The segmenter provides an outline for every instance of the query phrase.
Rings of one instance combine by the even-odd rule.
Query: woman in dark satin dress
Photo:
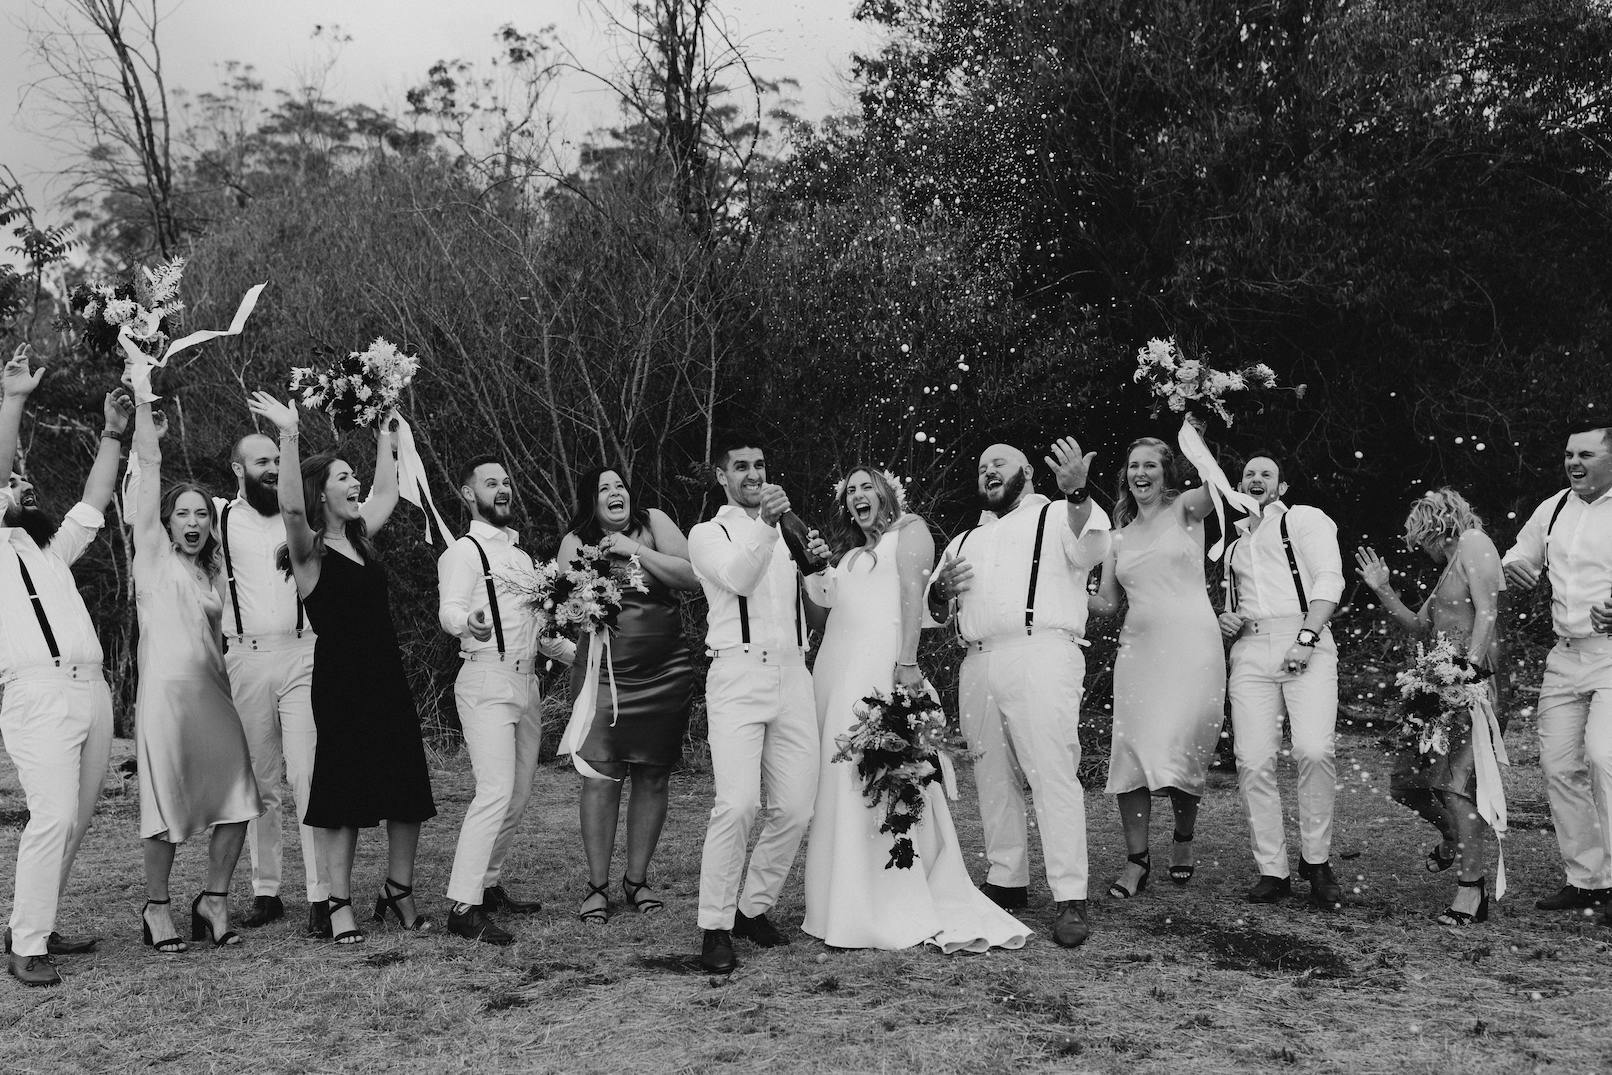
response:
[[[334,941],[347,945],[365,940],[352,912],[351,873],[359,828],[387,824],[388,872],[375,905],[378,922],[389,910],[407,930],[425,929],[430,921],[416,911],[412,897],[415,857],[422,822],[436,815],[417,713],[410,695],[392,621],[387,580],[369,538],[386,524],[399,499],[395,432],[380,431],[374,482],[368,499],[360,499],[361,484],[348,462],[330,454],[299,460],[297,409],[259,391],[248,403],[253,412],[273,422],[279,430],[283,474],[300,474],[301,480],[282,480],[277,487],[287,535],[287,560],[317,637],[311,694],[317,737],[311,787],[304,823],[315,829],[318,851],[330,886],[329,915]]]
[[[599,467],[586,472],[578,482],[578,505],[559,550],[560,563],[569,563],[583,545],[597,545],[622,566],[636,554],[650,588],[647,594],[627,587],[610,649],[616,688],[614,701],[606,683],[599,689],[595,721],[577,753],[605,778],[584,777],[580,803],[581,826],[589,873],[588,890],[578,914],[585,923],[601,924],[609,918],[609,878],[625,777],[631,775],[633,790],[628,808],[626,862],[621,886],[627,903],[643,914],[661,909],[661,901],[645,895],[648,869],[666,816],[670,770],[680,757],[695,680],[692,657],[683,639],[676,591],[695,590],[699,585],[688,558],[685,534],[661,510],[641,507],[616,467]],[[590,638],[580,638],[571,683],[573,702],[585,679]]]

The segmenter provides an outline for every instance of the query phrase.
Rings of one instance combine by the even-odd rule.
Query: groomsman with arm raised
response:
[[[813,812],[819,765],[818,729],[811,678],[804,662],[807,635],[799,574],[780,535],[779,520],[791,507],[783,489],[767,482],[766,455],[753,438],[739,436],[720,444],[713,460],[727,502],[714,517],[693,527],[688,537],[690,560],[708,601],[707,650],[712,659],[707,681],[707,714],[716,792],[703,850],[698,924],[702,932],[702,967],[713,973],[728,973],[737,966],[730,935],[744,936],[765,948],[789,942],[767,917],[790,869]],[[759,809],[763,780],[767,787],[768,811],[741,887],[747,837]]]
[[[121,439],[133,408],[121,394],[109,393],[104,401],[104,425],[94,462],[80,500],[59,523],[39,506],[33,484],[12,471],[26,399],[39,384],[44,371],[31,371],[26,347],[21,347],[0,373],[0,472],[10,477],[0,496],[0,732],[25,796],[30,817],[18,840],[12,913],[5,934],[8,972],[27,986],[51,986],[62,981],[50,957],[90,951],[95,940],[64,938],[56,929],[57,910],[79,846],[87,831],[106,771],[112,736],[112,702],[102,666],[103,650],[70,569],[101,530],[119,470]]]
[[[1544,910],[1582,910],[1612,902],[1612,440],[1612,428],[1592,428],[1569,436],[1563,462],[1569,488],[1551,496],[1533,512],[1502,561],[1507,580],[1520,589],[1531,589],[1545,576],[1552,587],[1552,619],[1556,642],[1547,659],[1537,707],[1540,761],[1566,877],[1560,890],[1537,901]],[[1612,911],[1601,922],[1612,926]]]
[[[1089,498],[1086,481],[1093,454],[1082,455],[1078,443],[1068,437],[1056,442],[1046,462],[1064,499],[1057,503],[1033,490],[1033,469],[1023,452],[1002,443],[988,448],[979,459],[978,490],[988,518],[948,543],[928,592],[929,627],[956,622],[958,639],[967,650],[960,681],[961,723],[975,761],[989,872],[982,891],[1005,909],[1025,907],[1029,877],[1024,782],[1032,789],[1049,886],[1057,907],[1052,933],[1055,943],[1074,948],[1090,936],[1086,912],[1088,869],[1084,791],[1078,776],[1080,749],[1077,731],[1085,668],[1082,646],[1087,618],[1087,577],[1107,553],[1109,518]]]

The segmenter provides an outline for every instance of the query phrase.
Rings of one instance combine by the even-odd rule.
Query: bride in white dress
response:
[[[854,763],[833,761],[837,738],[856,724],[855,704],[876,690],[888,696],[895,685],[924,685],[916,660],[923,592],[934,561],[934,541],[920,517],[903,512],[899,490],[886,473],[858,466],[840,486],[827,543],[817,536],[811,548],[833,565],[806,578],[810,596],[831,611],[813,675],[820,734],[820,777],[805,866],[806,911],[803,931],[839,948],[901,949],[928,942],[947,953],[1021,947],[1031,932],[980,892],[969,877],[940,781],[925,786],[923,819],[909,832],[918,855],[911,868],[888,867],[893,835],[878,832],[883,812],[869,805]]]

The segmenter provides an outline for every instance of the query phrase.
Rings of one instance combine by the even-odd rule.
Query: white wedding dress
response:
[[[862,550],[807,580],[814,599],[832,609],[813,675],[822,752],[819,785],[805,862],[805,932],[835,947],[897,950],[928,942],[947,953],[1021,947],[1032,932],[981,893],[969,877],[940,781],[924,788],[925,815],[910,833],[918,856],[911,869],[886,868],[894,835],[878,832],[884,808],[872,808],[862,793],[862,781],[852,761],[833,762],[837,738],[856,724],[855,703],[876,690],[889,694],[900,645],[900,601],[896,551],[898,533],[884,534],[873,556]]]

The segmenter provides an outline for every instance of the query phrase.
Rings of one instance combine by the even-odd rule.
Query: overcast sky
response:
[[[488,60],[494,52],[493,34],[506,22],[528,32],[551,23],[585,68],[607,69],[622,48],[601,8],[625,14],[629,0],[329,0],[160,0],[162,55],[170,86],[200,93],[221,84],[224,61],[250,62],[269,89],[292,86],[317,66],[327,49],[311,38],[316,25],[338,24],[352,40],[342,48],[327,84],[327,96],[341,103],[359,101],[401,111],[405,89],[422,81],[427,68],[438,59]],[[868,48],[872,31],[850,18],[854,0],[718,0],[726,21],[764,77],[791,76],[799,81],[800,111],[810,119],[850,107],[853,97],[847,77],[852,50]],[[26,27],[61,0],[0,0],[0,162],[13,167],[36,205],[45,206],[62,191],[51,179],[60,167],[63,150],[53,143],[30,83],[41,75],[29,52]],[[565,136],[575,138],[616,118],[609,93],[588,77],[574,73],[561,80],[553,104]]]

